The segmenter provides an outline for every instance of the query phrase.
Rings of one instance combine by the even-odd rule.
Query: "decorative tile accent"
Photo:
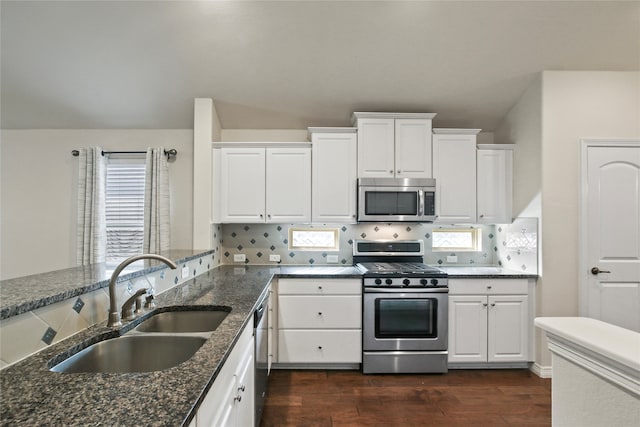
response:
[[[85,304],[81,298],[78,298],[73,306],[73,310],[77,313],[79,314],[84,306]]]
[[[55,337],[57,333],[55,330],[50,327],[49,326],[45,332],[45,333],[41,339],[42,341],[48,345],[50,345]]]
[[[506,224],[497,226],[497,231],[495,239],[502,243],[493,247],[497,254],[497,264],[502,267],[514,270],[526,271],[531,274],[537,274],[538,270],[538,250],[537,246],[538,234],[538,222],[537,218],[516,218],[512,224]]]

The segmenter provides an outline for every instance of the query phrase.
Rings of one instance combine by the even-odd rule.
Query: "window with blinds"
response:
[[[128,257],[142,253],[144,233],[144,201],[145,179],[145,158],[139,159],[134,158],[120,159],[110,158],[107,163],[106,196],[106,222],[107,240],[106,263],[118,263]]]

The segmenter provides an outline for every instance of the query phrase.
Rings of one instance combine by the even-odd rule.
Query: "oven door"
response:
[[[363,306],[363,351],[426,351],[447,350],[448,324],[448,289],[377,288],[373,289],[365,288]]]

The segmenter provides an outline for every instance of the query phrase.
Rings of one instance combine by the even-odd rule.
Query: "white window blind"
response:
[[[110,158],[107,165],[106,200],[106,216],[107,244],[106,259],[107,263],[117,263],[130,256],[142,253],[144,233],[144,209],[145,159],[116,159]]]

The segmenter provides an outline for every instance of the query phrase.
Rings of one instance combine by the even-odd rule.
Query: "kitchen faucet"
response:
[[[116,282],[118,277],[124,268],[130,264],[139,260],[146,259],[153,259],[161,261],[168,265],[172,269],[176,269],[177,265],[171,260],[158,254],[142,254],[140,255],[136,255],[126,259],[117,266],[112,274],[109,284],[109,292],[110,304],[109,317],[107,327],[117,327],[122,325],[118,311],[116,296]],[[132,300],[131,297],[124,305],[131,304]],[[137,292],[135,297],[139,296]],[[123,305],[123,312],[125,308]]]

